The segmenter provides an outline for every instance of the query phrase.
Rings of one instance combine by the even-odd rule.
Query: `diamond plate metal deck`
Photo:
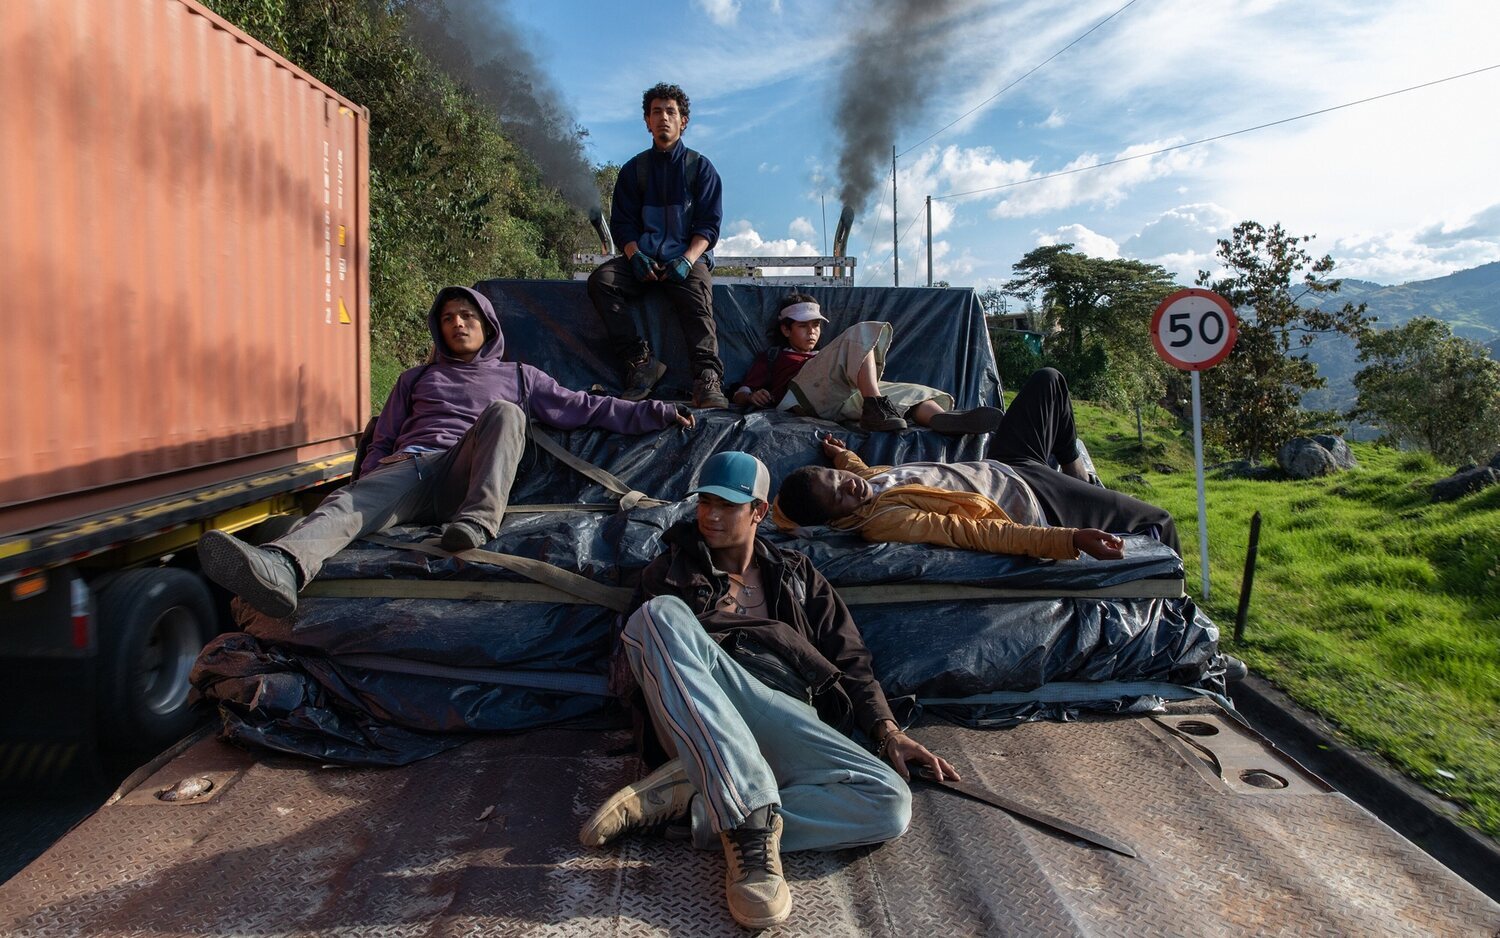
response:
[[[522,935],[740,935],[722,900],[723,857],[665,840],[634,838],[611,850],[578,847],[575,829],[600,800],[637,773],[623,735],[554,731],[481,740],[401,770],[320,769],[302,761],[255,758],[211,740],[194,747],[134,792],[96,814],[0,890],[0,933],[19,936],[330,935],[419,936]],[[1496,934],[1500,908],[1349,801],[1305,783],[1274,791],[1224,784],[1198,756],[1149,719],[1102,719],[982,732],[935,724],[919,735],[965,770],[967,778],[1117,837],[1141,852],[1137,860],[1075,844],[986,806],[923,785],[914,794],[914,825],[903,838],[878,848],[785,858],[796,906],[791,921],[771,935],[1211,935]],[[152,794],[183,777],[215,778],[215,795],[200,804],[162,804]],[[1263,768],[1290,774],[1267,752]]]

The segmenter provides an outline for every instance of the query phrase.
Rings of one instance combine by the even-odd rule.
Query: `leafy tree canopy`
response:
[[[1394,329],[1368,332],[1359,339],[1360,361],[1367,364],[1353,379],[1359,397],[1350,417],[1368,419],[1384,427],[1395,441],[1423,447],[1439,459],[1452,463],[1485,459],[1500,446],[1500,363],[1490,358],[1482,344],[1453,336],[1449,324],[1427,317],[1418,317]]]
[[[1005,284],[1005,293],[1022,298],[1033,312],[1033,325],[1046,335],[1042,357],[1067,376],[1075,394],[1084,398],[1119,404],[1147,403],[1162,396],[1167,368],[1155,355],[1149,335],[1150,318],[1158,302],[1177,288],[1170,274],[1162,267],[1132,260],[1094,258],[1072,250],[1072,243],[1036,247],[1012,267],[1016,277]]]
[[[1219,239],[1216,253],[1228,272],[1216,280],[1210,271],[1200,271],[1197,283],[1225,297],[1238,311],[1240,322],[1237,345],[1225,361],[1202,374],[1205,440],[1233,453],[1257,459],[1274,451],[1285,440],[1305,430],[1311,420],[1325,415],[1308,415],[1299,407],[1303,393],[1325,383],[1305,354],[1293,354],[1293,350],[1304,348],[1318,333],[1341,333],[1356,337],[1369,327],[1364,304],[1346,304],[1335,310],[1298,305],[1304,297],[1336,293],[1341,282],[1328,276],[1336,267],[1331,255],[1315,258],[1303,247],[1312,237],[1289,235],[1279,223],[1267,228],[1254,220],[1237,224],[1229,239]]]

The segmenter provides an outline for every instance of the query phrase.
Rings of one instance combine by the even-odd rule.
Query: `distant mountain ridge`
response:
[[[1455,335],[1485,344],[1493,358],[1500,359],[1500,262],[1494,262],[1441,277],[1391,286],[1355,279],[1344,279],[1339,293],[1321,296],[1323,307],[1336,308],[1347,302],[1367,304],[1367,314],[1376,318],[1376,328],[1390,328],[1424,315],[1449,323]],[[1312,409],[1347,411],[1357,398],[1351,381],[1360,367],[1355,342],[1342,336],[1318,337],[1307,350],[1308,357],[1318,365],[1319,373],[1329,382],[1325,388],[1305,394],[1302,406]],[[1359,438],[1373,438],[1373,433],[1361,432],[1350,434]]]

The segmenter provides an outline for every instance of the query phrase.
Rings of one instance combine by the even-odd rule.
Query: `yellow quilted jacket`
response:
[[[858,530],[866,540],[877,542],[906,542],[1060,560],[1075,559],[1080,555],[1072,542],[1077,529],[1016,524],[995,502],[978,494],[910,484],[887,489],[854,513],[829,523],[838,530]],[[867,479],[891,468],[866,466],[856,453],[846,450],[834,457],[835,468],[852,471]],[[773,506],[772,519],[780,529],[789,531],[799,527],[781,512],[779,502]]]

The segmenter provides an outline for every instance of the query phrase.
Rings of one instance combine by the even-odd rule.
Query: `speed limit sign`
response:
[[[1214,292],[1197,288],[1187,288],[1167,296],[1156,309],[1151,322],[1152,341],[1159,356],[1171,366],[1191,373],[1194,454],[1197,482],[1199,554],[1204,601],[1210,599],[1210,584],[1202,432],[1202,411],[1199,373],[1220,363],[1230,354],[1237,337],[1237,318],[1229,302]]]
[[[1151,333],[1154,346],[1160,357],[1175,368],[1188,371],[1203,371],[1219,363],[1231,352],[1237,337],[1237,317],[1227,300],[1212,291],[1196,288],[1187,288],[1167,296],[1156,309],[1151,322]]]

